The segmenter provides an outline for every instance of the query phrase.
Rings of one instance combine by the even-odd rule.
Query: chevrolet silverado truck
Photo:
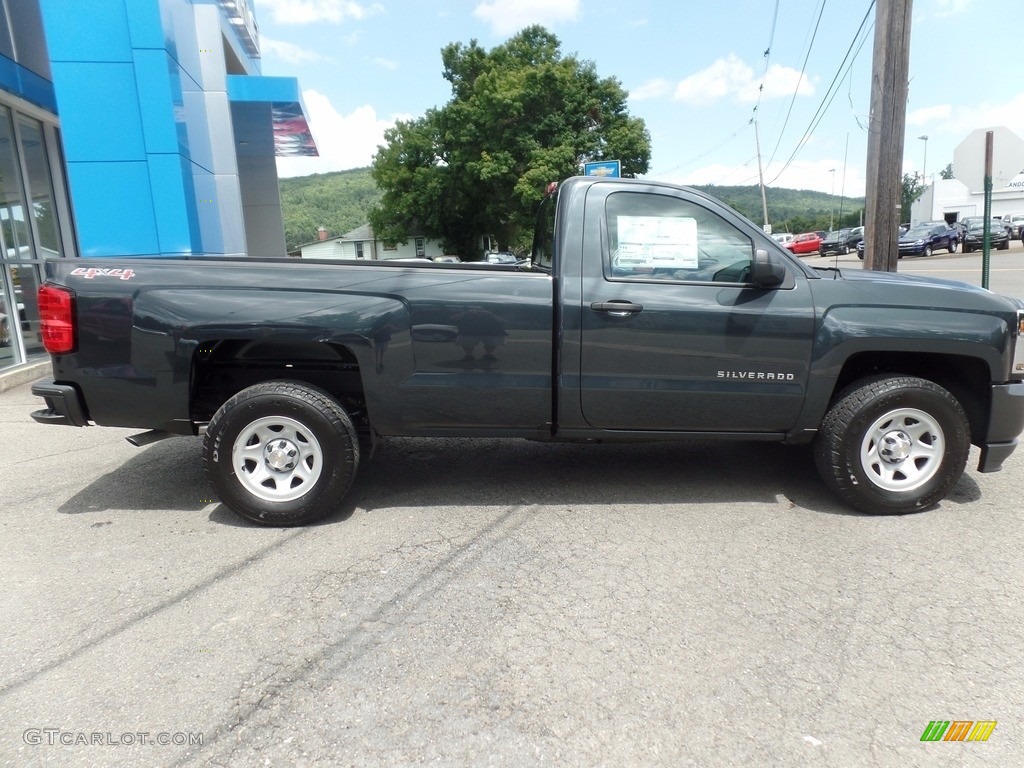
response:
[[[46,407],[31,414],[37,422],[80,426],[101,425],[148,430],[129,439],[139,446],[170,435],[202,435],[206,471],[220,499],[243,518],[265,525],[301,525],[338,511],[366,450],[386,437],[516,437],[546,441],[606,442],[692,438],[813,443],[816,464],[825,484],[846,503],[866,513],[895,514],[929,508],[944,498],[962,476],[971,444],[980,447],[978,472],[996,472],[1015,448],[1024,424],[1024,302],[965,284],[871,271],[809,267],[732,209],[696,190],[642,180],[575,177],[550,190],[540,207],[531,258],[518,264],[336,261],[212,257],[50,261],[38,296],[43,340],[52,357],[53,377],[32,385]]]

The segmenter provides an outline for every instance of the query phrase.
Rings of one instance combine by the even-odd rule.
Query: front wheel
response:
[[[949,244],[947,249],[950,254],[956,253],[958,246],[958,241],[952,240]]]
[[[928,257],[932,256],[933,250],[931,245],[925,245],[923,252],[923,257]]]
[[[351,485],[359,462],[359,442],[351,420],[339,404],[324,391],[299,382],[287,381],[270,381],[251,386],[229,399],[210,420],[202,448],[208,476],[220,499],[241,517],[261,525],[290,526],[307,524],[337,510]]]
[[[959,401],[945,389],[928,380],[906,376],[880,376],[859,381],[840,393],[823,420],[815,445],[815,458],[818,471],[829,488],[854,508],[872,514],[901,514],[929,508],[945,497],[963,474],[970,445],[968,419]]]

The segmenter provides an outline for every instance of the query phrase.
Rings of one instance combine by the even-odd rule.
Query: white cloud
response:
[[[397,70],[399,67],[399,62],[381,57],[377,57],[373,59],[373,63],[379,67],[391,71]]]
[[[757,101],[762,77],[733,53],[724,58],[719,59],[708,67],[680,81],[675,88],[674,99],[696,105],[706,105],[730,96],[735,102],[752,104]],[[772,98],[791,95],[794,91],[803,96],[813,95],[815,89],[805,74],[802,78],[797,70],[779,65],[771,65],[764,79],[763,98]]]
[[[953,112],[953,107],[948,104],[934,106],[916,109],[907,113],[906,118],[906,124],[909,126],[929,126],[938,121],[948,121]]]
[[[473,15],[491,26],[492,31],[500,36],[514,33],[526,26],[536,24],[548,26],[576,20],[579,12],[580,0],[494,0],[478,4],[474,10]]]
[[[915,122],[914,125],[922,125],[931,131],[949,133],[963,138],[972,131],[983,127],[1004,125],[1019,135],[1024,136],[1024,92],[1018,94],[1008,101],[993,104],[987,103],[951,108],[946,116],[937,115],[931,123]],[[916,116],[919,111],[928,115],[929,107],[911,113]]]
[[[326,96],[314,90],[304,90],[303,97],[312,131],[320,154],[318,158],[297,157],[276,159],[280,177],[306,175],[369,166],[378,146],[384,143],[383,133],[399,119],[410,119],[405,115],[396,116],[386,120],[378,117],[374,108],[368,104],[358,107],[349,114],[343,115],[336,111]]]
[[[273,54],[290,64],[300,64],[307,62],[326,61],[326,58],[309,48],[261,36],[260,43],[261,50],[265,54]]]
[[[377,3],[370,4],[348,0],[259,0],[260,11],[268,11],[272,14],[274,22],[281,24],[341,23],[350,19],[359,20],[384,9]]]
[[[672,83],[664,78],[656,78],[645,83],[636,88],[630,90],[629,96],[631,100],[639,101],[643,100],[659,98],[667,95],[672,92]]]
[[[973,0],[937,0],[938,9],[936,15],[941,18],[960,14],[966,12],[972,4]]]

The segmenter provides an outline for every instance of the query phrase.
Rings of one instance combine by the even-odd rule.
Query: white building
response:
[[[440,242],[421,236],[410,236],[406,243],[388,247],[382,240],[376,238],[370,225],[363,225],[339,237],[328,237],[326,231],[321,228],[319,241],[299,246],[302,259],[354,259],[377,260],[403,259],[420,257],[433,258],[444,255]]]
[[[974,130],[954,151],[953,168],[955,179],[936,179],[911,207],[910,222],[941,220],[951,223],[967,217],[984,215],[984,177],[985,135],[990,129],[993,133],[992,197],[991,215],[1001,219],[1004,215],[1024,213],[1024,140],[1005,127]]]

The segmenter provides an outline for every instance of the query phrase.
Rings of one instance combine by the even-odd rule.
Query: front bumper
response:
[[[85,405],[78,390],[70,385],[57,383],[52,379],[44,379],[33,383],[31,390],[33,395],[44,398],[47,408],[30,413],[31,417],[39,423],[75,426],[88,426],[89,422]]]
[[[1024,383],[993,385],[991,389],[991,405],[988,427],[985,440],[980,445],[981,450],[978,468],[979,472],[995,472],[1000,470],[1005,459],[1011,455],[1017,446],[1019,437],[1024,429]]]

